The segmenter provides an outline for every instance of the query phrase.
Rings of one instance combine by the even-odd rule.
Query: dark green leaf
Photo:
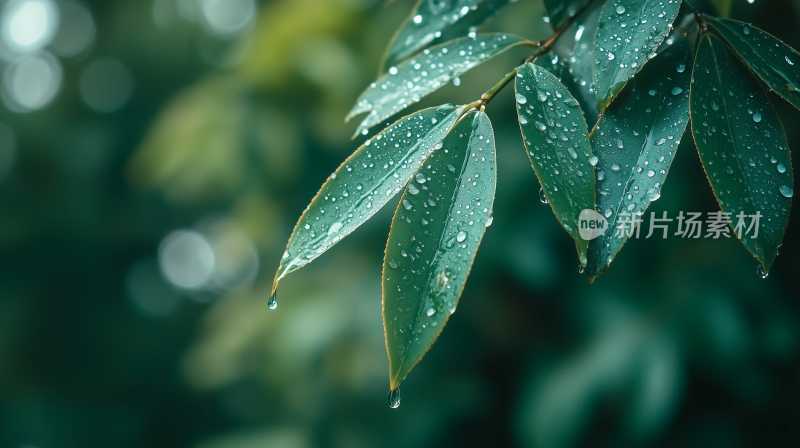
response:
[[[630,79],[655,55],[658,48],[668,34],[680,8],[681,0],[609,0],[603,9],[595,39],[593,78],[600,112],[602,113]]]
[[[580,237],[578,221],[581,211],[594,208],[595,198],[594,169],[592,163],[596,161],[589,143],[587,126],[577,101],[553,74],[533,64],[526,64],[518,70],[516,85],[516,100],[523,139],[530,159],[540,183],[558,221],[575,240],[581,265],[585,265],[588,242]]]
[[[383,314],[387,348],[390,364],[390,386],[395,390],[432,345],[456,307],[486,227],[491,224],[496,174],[494,134],[488,117],[482,112],[472,112],[462,119],[446,137],[442,149],[434,151],[407,187],[395,214],[386,248],[383,272]]]
[[[411,14],[395,35],[390,43],[381,66],[380,74],[385,74],[389,67],[398,65],[419,52],[424,48],[461,37],[466,37],[470,29],[478,26],[507,4],[510,0],[420,0],[414,8]]]
[[[753,238],[753,234],[743,235],[741,241],[762,265],[764,272],[768,272],[775,258],[788,221],[791,204],[793,177],[789,150],[783,127],[775,110],[758,82],[741,63],[734,58],[718,38],[710,35],[701,41],[695,63],[691,96],[692,131],[705,171],[722,210],[729,214],[734,227],[739,224],[739,213],[750,216],[760,213],[758,236]],[[748,227],[752,220],[746,219]]]
[[[575,13],[587,0],[544,0],[544,5],[549,17],[549,22],[554,30],[558,30],[574,12]]]
[[[588,122],[595,123],[598,117],[596,101],[593,94],[590,90],[590,85],[585,84],[581,85],[580,81],[575,76],[572,65],[566,62],[555,54],[551,52],[536,58],[534,63],[552,73],[567,89],[574,98],[578,101],[580,108]]]
[[[782,97],[800,110],[800,65],[794,66],[800,62],[800,53],[764,31],[741,22],[725,19],[713,19],[709,22],[731,46],[741,59],[763,79],[766,84]]]
[[[630,235],[624,232],[620,235],[619,226],[630,232],[631,226],[625,223],[636,221],[637,213],[644,213],[651,202],[658,199],[689,117],[689,96],[691,73],[691,58],[688,39],[679,39],[670,47],[655,57],[641,73],[630,82],[600,120],[590,136],[593,152],[599,158],[595,168],[597,177],[597,210],[608,222],[605,233],[590,241],[586,274],[591,282],[606,269]]]
[[[279,281],[286,275],[309,263],[365,222],[400,191],[450,129],[460,113],[461,108],[447,105],[436,108],[429,108],[399,120],[360,147],[329,177],[300,218],[289,241],[273,283],[273,293]]]
[[[356,134],[365,133],[371,127],[401,111],[410,105],[419,102],[423,97],[445,85],[451,80],[492,57],[517,45],[531,43],[525,39],[515,36],[503,34],[486,34],[471,38],[461,38],[427,50],[418,56],[390,69],[388,73],[371,85],[359,98],[356,105],[348,115],[346,119],[368,112],[369,114],[358,127]]]

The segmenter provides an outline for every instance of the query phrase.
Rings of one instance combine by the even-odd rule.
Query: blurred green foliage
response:
[[[413,5],[410,0],[280,0],[260,2],[254,24],[236,37],[219,38],[184,10],[191,0],[86,0],[98,30],[94,46],[81,55],[63,59],[63,82],[57,98],[45,108],[25,115],[0,108],[0,119],[14,134],[0,143],[17,147],[0,185],[0,446],[50,448],[109,446],[227,448],[493,446],[548,447],[613,446],[698,447],[795,446],[800,433],[800,317],[796,273],[800,265],[800,224],[791,219],[782,250],[768,279],[759,278],[753,258],[734,240],[632,239],[603,277],[591,286],[576,271],[573,244],[536,193],[539,189],[523,148],[509,88],[487,109],[496,130],[499,179],[494,215],[458,309],[435,346],[403,385],[403,405],[394,411],[386,406],[388,364],[381,321],[380,267],[391,215],[391,206],[313,264],[282,282],[279,309],[266,307],[273,274],[292,226],[321,183],[362,140],[349,141],[355,125],[341,121],[360,91],[373,79],[386,45]],[[258,277],[238,288],[214,287],[182,291],[167,283],[156,263],[161,242],[175,229],[189,229],[207,237],[213,249],[239,234],[257,250]],[[651,207],[653,212],[713,211],[718,208],[689,138],[679,149],[662,198]],[[121,109],[104,115],[85,106],[78,89],[81,71],[97,56],[117,57],[131,69],[134,95]],[[797,1],[734,0],[730,17],[747,20],[800,48]],[[424,100],[420,106],[471,102],[526,54],[520,49],[506,53]],[[548,36],[538,0],[519,0],[484,25],[483,30],[510,32],[535,40]],[[773,102],[787,124],[800,116],[789,104]],[[800,145],[798,129],[786,126],[790,149]],[[244,263],[246,251],[231,250],[229,267]]]

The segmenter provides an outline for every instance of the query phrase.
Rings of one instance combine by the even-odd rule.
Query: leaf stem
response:
[[[536,50],[518,66],[510,72],[493,87],[481,96],[479,100],[465,106],[459,120],[468,112],[476,107],[483,111],[485,107],[517,74],[519,67],[531,61],[536,57],[550,50],[552,47],[564,33],[588,8],[592,4],[594,0],[587,0],[576,12],[572,14],[558,30],[550,37],[541,41],[531,42],[529,46],[534,47]]]

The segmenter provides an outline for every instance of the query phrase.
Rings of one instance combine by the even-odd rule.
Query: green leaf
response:
[[[549,18],[549,23],[554,30],[558,30],[567,20],[574,13],[587,1],[585,0],[544,0],[544,5]]]
[[[753,238],[751,233],[740,240],[762,265],[767,274],[776,256],[788,221],[791,204],[793,177],[789,150],[785,133],[778,116],[760,84],[739,61],[734,58],[718,38],[710,35],[702,40],[696,57],[691,94],[692,131],[705,171],[722,210],[730,214],[730,220],[735,227],[739,222],[739,212],[749,216],[760,213],[758,237]]]
[[[600,113],[602,113],[630,79],[655,55],[658,48],[668,34],[680,8],[681,0],[609,0],[603,9],[599,23],[594,46],[594,61],[593,76]]]
[[[492,57],[515,46],[532,43],[520,37],[504,34],[486,34],[471,38],[462,38],[428,49],[424,53],[393,68],[374,83],[359,97],[356,105],[347,116],[347,120],[363,113],[369,113],[356,130],[356,134],[366,133],[368,129],[409,106],[418,102],[425,96],[445,85],[451,80]]]
[[[483,112],[472,112],[461,120],[445,138],[443,148],[433,152],[407,187],[395,214],[387,243],[383,271],[383,315],[390,368],[390,386],[395,390],[432,345],[456,307],[486,227],[490,225],[496,182],[495,141],[490,121]]]
[[[419,52],[424,48],[461,37],[465,37],[471,28],[478,26],[507,4],[510,0],[419,0],[412,12],[395,35],[390,43],[381,66],[380,74],[385,74],[389,67],[398,65]]]
[[[710,0],[714,7],[722,17],[729,17],[732,3],[732,0]]]
[[[631,227],[624,223],[634,221],[637,213],[644,213],[652,201],[657,200],[689,118],[689,96],[691,73],[691,56],[688,39],[679,39],[651,61],[645,69],[629,83],[602,117],[590,136],[593,152],[599,159],[595,168],[597,179],[597,210],[608,222],[605,233],[589,241],[588,264],[585,272],[591,283],[607,268],[628,238],[628,232],[620,234],[618,227],[623,224],[629,232]]]
[[[273,293],[283,277],[311,262],[369,219],[402,189],[428,156],[451,128],[461,111],[460,107],[446,105],[436,108],[426,109],[401,119],[368,141],[357,150],[329,177],[300,218],[290,238],[273,283]]]
[[[566,62],[554,53],[550,52],[535,59],[534,64],[543,68],[554,75],[567,89],[570,93],[578,102],[581,110],[587,122],[595,123],[598,117],[596,101],[593,94],[590,91],[590,86],[585,84],[581,85],[580,81],[575,76],[572,65]]]
[[[588,242],[580,237],[578,221],[581,211],[587,209],[594,209],[595,197],[595,177],[592,162],[597,163],[589,143],[587,126],[577,101],[552,73],[529,63],[519,69],[515,85],[518,114],[524,143],[532,165],[556,218],[575,241],[581,265],[585,265]]]
[[[777,93],[800,110],[800,64],[800,53],[764,31],[744,23],[733,20],[709,18],[709,22],[731,46],[741,59]]]

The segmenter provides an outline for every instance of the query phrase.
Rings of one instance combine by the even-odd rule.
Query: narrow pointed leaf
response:
[[[603,9],[595,39],[593,76],[599,108],[602,113],[630,79],[655,55],[658,48],[668,34],[680,8],[681,0],[609,0]]]
[[[740,62],[736,60],[718,38],[708,35],[700,44],[695,63],[691,96],[692,131],[699,154],[711,186],[723,212],[730,213],[730,220],[734,226],[739,224],[739,213],[752,217],[760,212],[757,238],[753,233],[742,234],[741,241],[768,272],[775,258],[788,221],[791,204],[793,178],[790,155],[784,130],[778,116],[760,84]],[[745,223],[749,226],[753,220],[745,219]]]
[[[450,129],[459,115],[462,108],[447,105],[426,109],[401,119],[368,141],[357,150],[329,177],[300,218],[290,238],[273,283],[273,294],[279,281],[286,275],[309,263],[369,219],[400,191]]]
[[[590,281],[594,281],[609,265],[627,240],[633,227],[627,223],[636,221],[637,213],[645,213],[650,203],[660,197],[662,188],[689,118],[689,96],[691,73],[691,58],[688,39],[680,39],[652,60],[642,72],[630,82],[602,117],[590,136],[593,152],[599,159],[595,168],[597,179],[597,211],[607,222],[605,233],[589,241],[588,262],[585,272]],[[645,232],[641,237],[646,237],[649,229],[639,229]],[[663,237],[663,232],[654,234],[659,238]]]
[[[466,37],[471,28],[477,27],[507,4],[510,0],[420,0],[414,8],[411,14],[395,35],[388,47],[381,66],[380,74],[385,74],[389,67],[398,65],[418,53],[424,48],[461,37]]]
[[[567,19],[579,9],[588,0],[544,0],[544,5],[548,15],[551,26],[553,30],[557,30],[565,23]]]
[[[496,178],[495,141],[490,121],[483,112],[471,112],[457,124],[444,140],[443,148],[434,151],[407,187],[395,214],[387,244],[383,270],[383,314],[387,348],[390,365],[390,383],[392,391],[396,388],[432,345],[456,307],[483,235],[491,220]]]
[[[738,21],[726,19],[713,19],[708,21],[730,45],[743,61],[773,90],[800,110],[800,53],[769,34],[759,29]]]
[[[553,74],[533,64],[526,64],[518,70],[515,86],[517,108],[524,143],[532,165],[556,218],[575,241],[581,265],[585,265],[588,242],[580,237],[578,221],[582,210],[595,208],[595,177],[592,162],[596,162],[589,143],[587,126],[577,101]]]
[[[369,87],[359,98],[356,105],[347,116],[347,120],[363,113],[369,113],[356,130],[357,135],[415,103],[419,102],[423,97],[445,85],[451,80],[492,57],[515,46],[531,42],[519,37],[503,34],[478,35],[475,39],[467,38],[457,39],[432,48],[392,69]]]
[[[599,111],[593,83],[594,51],[594,41],[605,0],[594,0],[582,14],[575,20],[575,33],[563,36],[561,40],[564,44],[556,47],[562,61],[568,64],[568,70],[576,86],[575,90],[567,79],[561,80],[579,102],[590,129],[596,124],[599,117]]]

